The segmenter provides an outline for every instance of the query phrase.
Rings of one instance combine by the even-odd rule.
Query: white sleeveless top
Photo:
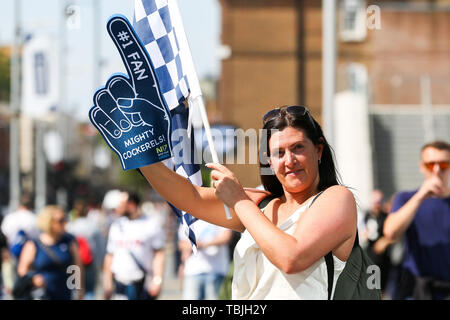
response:
[[[283,272],[270,262],[259,247],[255,242],[250,233],[246,230],[242,235],[235,248],[234,255],[234,271],[232,285],[232,299],[243,300],[251,299],[256,300],[268,299],[273,300],[328,300],[328,277],[326,264],[324,256],[307,269],[301,272],[294,274],[287,274]],[[288,234],[292,235],[296,227],[298,219],[301,215],[311,204],[314,198],[309,201],[300,207],[285,221],[278,228]],[[345,262],[340,260],[333,255],[334,269],[333,293],[338,278],[345,266]]]

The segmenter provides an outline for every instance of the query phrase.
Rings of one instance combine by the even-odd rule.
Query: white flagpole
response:
[[[193,107],[198,107],[200,112],[203,124],[212,156],[213,162],[219,164],[219,160],[215,149],[210,127],[204,103],[198,78],[194,66],[188,42],[184,30],[180,13],[176,0],[169,0],[168,2],[172,20],[172,23],[175,30],[180,48],[180,58],[182,61],[183,67],[186,71],[191,92],[188,101],[191,109],[189,113],[193,112]],[[224,204],[227,220],[232,218],[229,208]]]
[[[190,99],[187,100],[189,100],[189,104],[191,107],[197,106],[199,109],[207,138],[209,147],[210,147],[210,151],[212,156],[213,162],[218,164],[220,163],[218,157],[217,153],[215,149],[210,127],[202,96],[198,96],[198,97]],[[231,213],[228,207],[224,204],[224,208],[226,213],[227,220],[232,218]],[[194,111],[191,108],[190,112]]]

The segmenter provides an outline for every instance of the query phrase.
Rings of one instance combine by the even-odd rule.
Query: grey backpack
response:
[[[372,275],[371,270],[377,270],[377,268],[373,268],[375,265],[363,249],[360,247],[357,232],[351,254],[347,260],[344,269],[337,280],[335,290],[332,299],[335,300],[381,300],[381,290],[373,286],[371,277],[381,275]],[[332,254],[330,251],[325,257],[328,275],[328,299],[331,300],[332,286],[334,279],[334,264]]]

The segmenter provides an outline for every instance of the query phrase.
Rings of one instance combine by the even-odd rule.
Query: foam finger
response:
[[[108,85],[108,90],[114,99],[117,101],[124,98],[127,99],[134,99],[135,97],[135,93],[128,81],[123,78],[119,76],[110,81]]]
[[[115,16],[108,21],[107,28],[110,35],[119,51],[125,66],[132,82],[132,86],[136,89],[136,93],[140,93],[150,89],[155,85],[155,82],[150,60],[145,49],[139,40],[127,19],[121,16]]]
[[[112,138],[116,139],[121,137],[120,136],[122,135],[122,131],[120,129],[108,116],[100,107],[96,107],[90,110],[90,117],[92,122],[103,134],[105,133],[109,134]]]
[[[108,91],[104,90],[96,95],[95,99],[96,105],[100,107],[109,118],[123,131],[129,131],[132,125],[128,119],[120,110],[117,106],[116,102]]]

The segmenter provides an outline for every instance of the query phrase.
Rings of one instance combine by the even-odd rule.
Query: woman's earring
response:
[[[321,163],[321,159],[319,157],[319,161],[318,162],[320,166]]]

